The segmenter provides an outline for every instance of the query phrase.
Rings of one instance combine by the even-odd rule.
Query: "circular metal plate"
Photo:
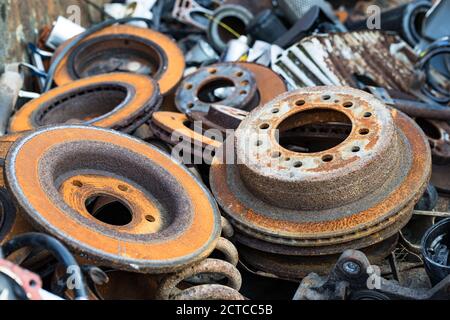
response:
[[[124,25],[115,25],[102,30],[85,39],[64,58],[56,70],[54,78],[56,84],[60,86],[69,83],[82,77],[90,76],[102,73],[106,70],[112,71],[121,70],[132,72],[136,69],[132,66],[152,60],[156,70],[142,72],[155,78],[158,82],[161,93],[165,95],[175,88],[182,78],[185,67],[184,55],[173,40],[163,34],[147,29]],[[72,39],[59,47],[54,57],[56,57]],[[101,68],[95,58],[104,61],[105,67]],[[127,66],[122,66],[122,61],[128,61]]]
[[[250,109],[255,107],[258,103],[259,98],[257,91],[256,82],[252,72],[238,64],[232,63],[221,63],[202,68],[185,78],[176,93],[175,102],[177,109],[184,113],[194,111],[207,112],[211,104],[218,103],[228,106],[241,109]],[[223,88],[231,90],[231,93],[226,93],[225,99],[209,98],[215,95],[215,90]]]
[[[213,193],[230,220],[241,233],[262,241],[285,246],[311,248],[310,254],[320,255],[323,249],[326,254],[340,251],[339,244],[357,241],[359,247],[369,246],[393,235],[405,225],[411,216],[414,203],[419,199],[426,187],[430,174],[431,160],[430,149],[423,134],[412,120],[398,111],[385,109],[369,95],[353,89],[324,87],[303,89],[283,96],[251,113],[237,131],[250,127],[262,127],[261,141],[269,139],[261,144],[268,151],[279,151],[286,154],[289,161],[276,162],[277,170],[272,170],[265,165],[266,156],[249,165],[245,158],[237,159],[239,165],[227,165],[222,163],[217,156],[212,166],[210,180]],[[317,153],[302,154],[283,149],[275,143],[269,129],[261,124],[268,123],[270,128],[277,128],[277,124],[302,111],[331,108],[347,114],[353,124],[353,129],[346,141],[331,149]],[[239,139],[253,139],[248,131],[243,130],[229,140],[236,139],[236,149],[240,151]],[[282,197],[294,192],[312,206],[303,207],[304,203],[299,203]],[[270,179],[243,179],[249,167],[257,173]],[[322,194],[331,199],[337,199],[335,206],[322,207]],[[272,189],[272,198],[268,200],[269,192],[263,197],[258,194],[261,187],[265,190]],[[321,162],[323,155],[333,153],[335,161]],[[370,128],[368,137],[359,137],[360,129]],[[349,182],[344,181],[352,170],[358,174]],[[382,182],[371,175],[375,169],[383,178]],[[341,175],[341,185],[330,179]],[[303,166],[295,167],[296,157],[303,162]],[[316,184],[317,189],[307,187],[304,182]],[[355,143],[359,146],[358,153],[351,152]],[[290,126],[301,123],[303,118],[299,117]],[[270,122],[276,109],[276,123]],[[363,120],[365,114],[371,113],[370,120]],[[264,184],[275,176],[275,183]],[[255,150],[252,143],[247,150]],[[238,152],[238,156],[245,156],[244,152]],[[267,144],[272,145],[273,149],[268,148]],[[374,162],[372,167],[366,165]],[[315,98],[319,93],[320,99]]]
[[[61,126],[41,129],[22,138],[13,145],[7,159],[5,168],[8,185],[19,205],[36,228],[46,231],[59,239],[81,255],[97,264],[135,272],[164,273],[184,268],[207,257],[214,249],[220,235],[220,215],[212,196],[185,168],[155,148],[130,137],[114,131],[91,127],[77,126]],[[101,220],[92,212],[86,210],[89,200],[97,196],[108,196],[120,202],[130,210],[131,218],[128,223],[114,224]]]
[[[13,117],[10,124],[10,132],[18,132],[32,130],[42,126],[68,123],[72,124],[79,123],[117,130],[128,133],[132,132],[148,120],[154,111],[158,109],[162,100],[157,83],[149,77],[141,75],[128,73],[113,73],[115,74],[100,75],[72,82],[49,91],[23,106]]]

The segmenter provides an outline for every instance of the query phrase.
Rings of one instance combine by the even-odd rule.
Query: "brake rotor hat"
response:
[[[113,74],[100,75],[78,80],[56,88],[25,104],[11,119],[9,132],[19,132],[33,130],[39,127],[51,125],[74,124],[90,125],[117,130],[127,133],[131,133],[148,120],[154,111],[159,109],[162,99],[157,82],[149,77],[143,75],[127,73],[111,73]]]
[[[165,95],[172,91],[182,79],[185,67],[184,55],[181,50],[173,40],[164,34],[152,30],[126,25],[114,25],[98,32],[85,39],[65,56],[57,67],[54,77],[55,83],[59,86],[69,83],[78,79],[111,72],[128,72],[148,75],[158,81],[161,93]],[[58,48],[53,59],[70,43],[71,39]]]
[[[341,252],[341,247],[364,248],[391,237],[403,227],[411,217],[414,204],[424,192],[431,173],[431,154],[426,138],[418,126],[408,117],[397,110],[389,109],[375,97],[362,91],[346,87],[309,87],[284,94],[269,103],[254,110],[241,124],[236,133],[225,142],[224,151],[229,143],[234,143],[235,164],[224,164],[218,155],[212,164],[210,180],[212,189],[217,201],[238,230],[248,238],[257,239],[250,244],[257,249],[283,254],[290,253],[296,255],[320,255]],[[327,146],[301,145],[304,151],[297,151],[283,141],[294,130],[317,124],[329,126],[347,124],[350,129],[347,138]]]
[[[118,132],[99,128],[73,125],[43,128],[27,135],[13,145],[7,157],[5,167],[7,184],[23,213],[35,227],[56,237],[82,256],[97,265],[129,271],[147,273],[165,273],[179,270],[204,259],[214,250],[221,231],[220,214],[213,198],[202,184],[184,167],[157,149],[136,139]]]

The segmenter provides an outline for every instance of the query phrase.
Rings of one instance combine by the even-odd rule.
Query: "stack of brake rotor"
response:
[[[398,245],[399,233],[411,219],[414,206],[427,188],[433,159],[433,183],[442,191],[450,191],[449,181],[444,181],[450,163],[449,128],[447,123],[417,118],[413,120],[364,91],[341,86],[310,87],[288,91],[289,69],[279,63],[271,68],[254,62],[206,62],[187,69],[183,51],[171,38],[153,30],[126,25],[112,25],[79,40],[75,37],[59,46],[52,59],[54,88],[25,104],[11,118],[8,135],[0,138],[0,205],[0,245],[25,232],[39,231],[52,235],[72,251],[81,265],[94,268],[98,274],[89,279],[89,294],[91,299],[243,299],[241,271],[250,272],[267,277],[297,282],[311,273],[328,274],[342,252],[348,249],[362,250],[374,265],[382,262]],[[216,9],[207,34],[213,48],[224,54],[230,34],[221,30],[219,20],[249,24],[252,16],[251,10],[237,10],[235,5],[229,4]],[[288,50],[273,59],[295,69],[303,66],[294,54],[306,55],[299,49]],[[49,259],[28,251],[14,258],[17,264],[26,261],[32,267]],[[66,298],[73,298],[73,293],[58,285],[65,272],[55,267],[50,283]],[[201,6],[192,1],[176,1],[179,10],[196,9]],[[202,30],[202,24],[179,12],[178,20],[186,19]],[[315,70],[328,65],[304,64]],[[311,49],[306,59],[319,59]],[[179,150],[188,157],[175,158]],[[362,69],[355,62],[347,68]],[[211,162],[204,158],[207,150],[211,156]],[[193,157],[200,157],[200,163],[192,162]]]
[[[411,218],[414,205],[423,194],[430,176],[431,160],[429,148],[425,137],[413,120],[400,112],[389,109],[371,95],[361,91],[344,87],[311,87],[287,93],[253,111],[242,123],[234,136],[230,137],[225,144],[234,144],[235,164],[224,163],[220,154],[216,157],[211,169],[210,184],[217,201],[237,231],[236,238],[241,259],[252,268],[286,279],[299,279],[311,272],[326,274],[338,255],[348,248],[364,250],[373,263],[378,263],[392,252],[397,242],[398,232]],[[321,143],[315,133],[323,133],[329,138]]]

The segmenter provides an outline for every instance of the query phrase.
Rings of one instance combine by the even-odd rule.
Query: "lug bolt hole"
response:
[[[361,129],[359,131],[360,136],[361,135],[365,135],[369,134],[370,130],[369,132],[369,129],[365,128]]]
[[[303,163],[299,161],[296,162],[292,165],[296,168],[299,168],[303,166]]]
[[[353,105],[353,103],[351,102],[345,102],[343,105],[343,107],[347,108],[351,108]]]

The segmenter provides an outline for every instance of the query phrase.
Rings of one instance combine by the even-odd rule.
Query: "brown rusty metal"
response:
[[[220,215],[214,201],[208,192],[188,171],[159,150],[129,136],[113,131],[94,127],[76,126],[60,126],[41,129],[27,135],[13,145],[8,155],[5,167],[8,186],[21,209],[37,229],[46,231],[59,239],[94,265],[105,266],[133,272],[162,273],[176,271],[203,260],[214,250],[220,235]],[[115,205],[121,208],[110,209],[106,204],[102,214],[97,210],[94,215],[89,209],[101,197],[115,198]]]
[[[221,105],[211,105],[207,113],[199,111],[195,111],[189,112],[187,116],[188,116],[191,121],[197,121],[202,122],[202,125],[207,129],[215,129],[219,130],[225,134],[227,129],[237,129],[242,121],[243,121],[248,114],[248,112],[240,109],[229,107]]]
[[[255,77],[250,70],[234,63],[221,63],[201,68],[184,79],[177,90],[175,97],[175,103],[177,108],[180,112],[187,113],[193,111],[198,111],[207,113],[209,108],[212,103],[220,103],[224,105],[245,110],[250,110],[258,105],[259,99]],[[221,88],[226,88],[230,91],[224,99],[217,98],[214,91]]]
[[[221,260],[213,259],[209,258],[196,265],[190,267],[175,274],[169,275],[161,281],[157,294],[157,299],[162,300],[191,299],[189,300],[202,299],[237,299],[241,300],[244,298],[237,292],[240,290],[242,283],[242,279],[240,274],[236,267],[229,263]],[[214,284],[201,285],[200,288],[193,287],[185,289],[179,289],[178,286],[185,280],[194,276],[202,274],[212,274],[210,273],[222,275],[226,277],[228,281],[226,286]]]
[[[172,39],[158,32],[147,29],[124,25],[116,25],[104,29],[83,40],[79,45],[69,52],[59,65],[55,73],[54,79],[57,85],[63,85],[78,79],[100,74],[121,71],[145,74],[157,80],[162,94],[165,95],[175,88],[182,78],[185,66],[183,53]],[[58,56],[71,40],[69,40],[59,47],[53,59]]]
[[[215,284],[210,284],[208,285],[201,285],[189,288],[182,291],[178,294],[172,297],[173,300],[225,300],[229,301],[238,300],[246,300],[237,290],[226,286]]]
[[[358,78],[370,79],[378,87],[414,94],[411,84],[416,77],[414,68],[417,58],[412,49],[402,40],[396,34],[373,30],[366,30],[352,32],[321,35],[315,35],[304,39],[284,52],[282,56],[274,62],[274,70],[289,80],[290,84],[296,87],[331,85],[350,86],[359,89]]]
[[[207,147],[220,148],[223,143],[216,141],[201,134],[201,132],[196,132],[192,127],[192,123],[185,114],[169,112],[157,112],[153,114],[150,126],[157,137],[173,146],[183,140],[198,146]]]
[[[149,77],[141,75],[128,73],[117,73],[91,77],[72,82],[54,89],[33,100],[22,107],[13,117],[10,124],[10,132],[16,132],[32,130],[42,126],[60,124],[83,124],[112,129],[129,133],[135,130],[149,119],[154,111],[160,107],[162,99],[157,83]]]
[[[290,256],[270,253],[254,249],[244,245],[238,245],[241,261],[245,266],[251,270],[255,270],[258,274],[273,278],[279,278],[292,281],[298,281],[302,279],[312,272],[322,275],[327,275],[330,271],[338,258],[339,254],[320,256]],[[398,234],[381,242],[363,249],[362,251],[369,257],[374,264],[381,265],[386,257],[386,253],[394,250],[398,241]]]
[[[287,91],[287,87],[282,78],[269,68],[255,63],[237,62],[231,63],[221,63],[202,68],[185,78],[177,91],[175,99],[176,107],[183,113],[191,113],[195,112],[208,113],[211,104],[217,104],[248,111],[259,105],[265,104],[280,94]],[[216,98],[205,101],[205,94],[213,95],[214,90],[225,86],[229,87],[232,91],[225,99]]]
[[[236,164],[223,164],[220,153],[215,159],[211,169],[210,182],[214,195],[241,238],[252,239],[244,244],[259,250],[286,255],[315,256],[335,254],[349,248],[361,249],[378,243],[395,235],[410,219],[413,207],[425,189],[430,175],[431,155],[426,139],[416,124],[401,112],[389,109],[371,95],[361,91],[345,87],[315,87],[292,92],[282,95],[270,103],[253,111],[240,126],[235,136],[229,138],[225,144],[235,141]],[[329,124],[338,123],[350,124],[352,129],[347,138],[340,143],[325,150],[313,150],[309,153],[288,150],[278,143],[277,134],[281,137],[289,130],[315,123]]]
[[[264,66],[256,63],[242,62],[236,62],[236,64],[249,70],[253,75],[256,81],[256,85],[258,90],[259,98],[259,105],[263,105],[269,102],[275,98],[279,95],[286,92],[288,90],[287,85],[281,77],[271,69]]]

